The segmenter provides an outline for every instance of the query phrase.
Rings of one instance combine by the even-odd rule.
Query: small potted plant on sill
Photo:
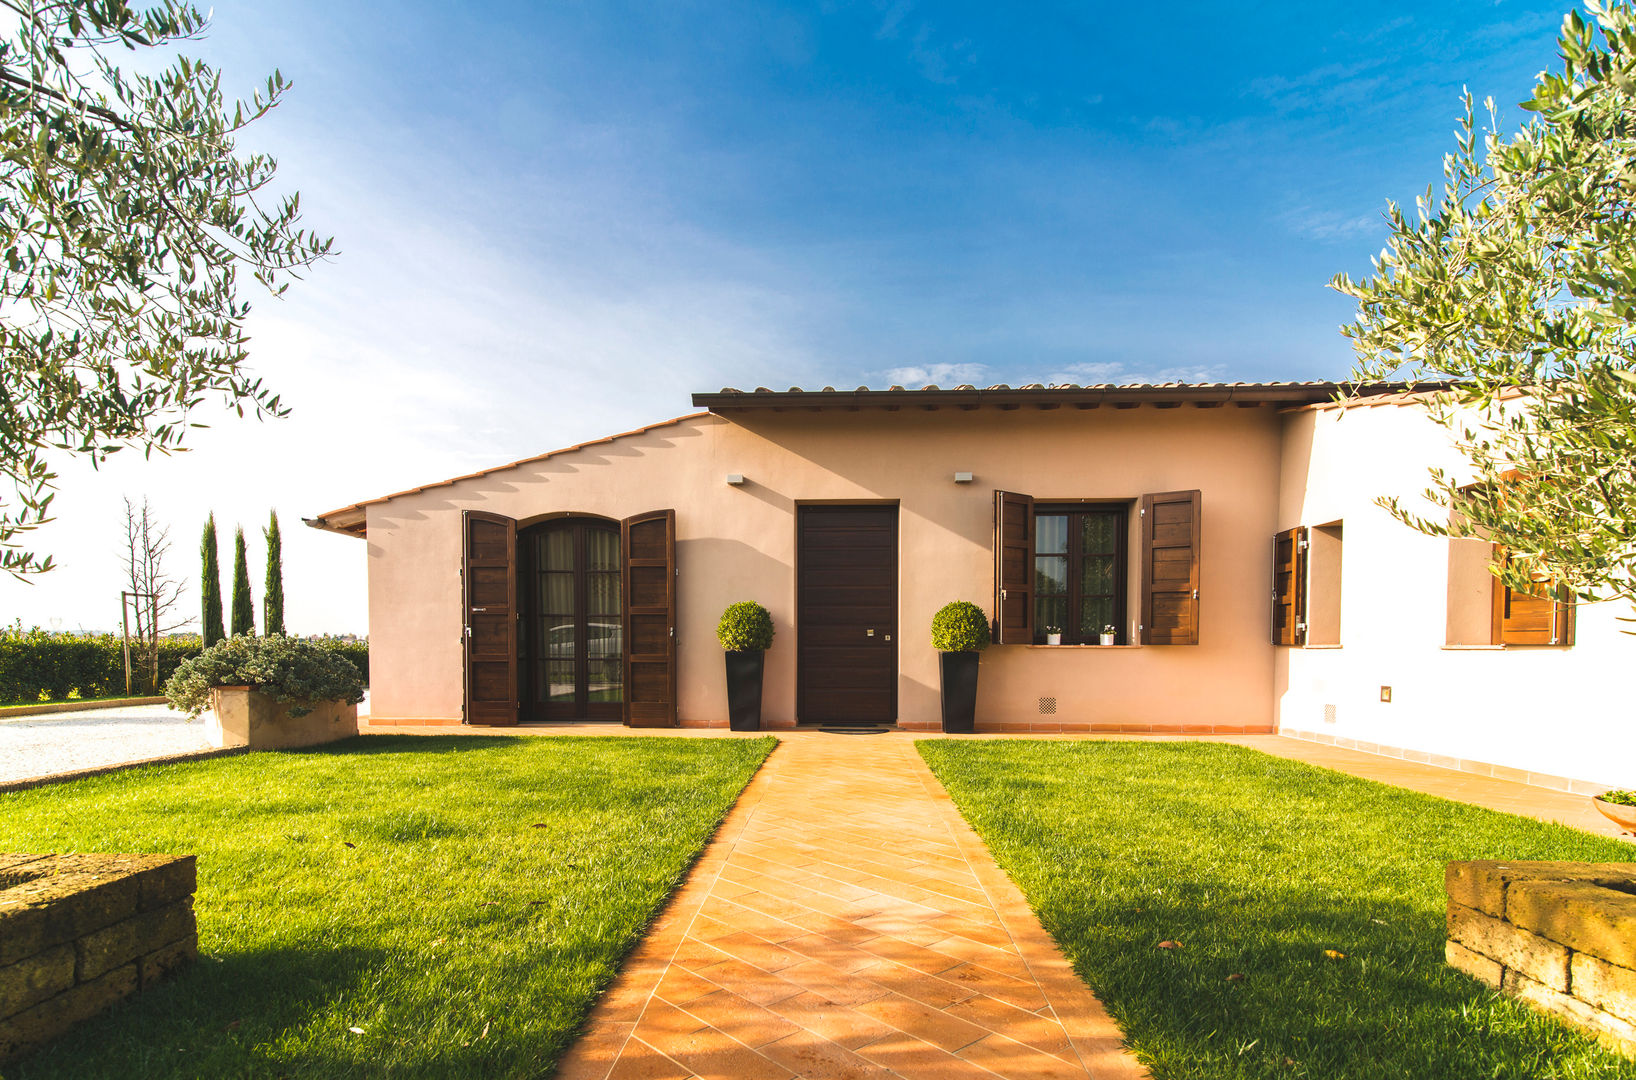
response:
[[[772,644],[775,632],[769,611],[754,600],[729,604],[718,625],[718,639],[725,651],[725,660],[730,730],[757,731],[761,729],[761,710],[765,652]]]
[[[1099,635],[1099,643],[1103,646],[1110,646],[1115,644],[1117,632],[1113,625],[1105,625]]]
[[[965,601],[955,601],[946,605],[935,614],[932,623],[932,644],[940,653],[942,723],[945,733],[974,733],[975,704],[980,651],[990,643],[990,628],[988,618],[976,604]]]
[[[1046,645],[1060,645],[1062,642],[1062,633],[1060,627],[1052,626],[1045,626]]]
[[[1636,833],[1636,790],[1618,789],[1605,792],[1598,796],[1593,796],[1593,803],[1602,814],[1627,832]]]

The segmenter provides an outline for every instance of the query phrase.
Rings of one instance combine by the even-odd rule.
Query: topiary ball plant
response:
[[[718,626],[718,638],[724,650],[731,652],[766,651],[772,644],[775,633],[771,616],[767,609],[753,601],[744,601],[731,604],[726,608]]]
[[[980,607],[968,601],[956,601],[947,604],[936,613],[932,621],[932,644],[935,649],[945,652],[973,652],[982,650],[990,644],[990,628],[988,618]]]

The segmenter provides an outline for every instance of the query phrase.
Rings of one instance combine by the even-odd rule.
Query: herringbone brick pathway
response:
[[[1019,893],[956,811],[908,739],[786,733],[664,914],[593,1011],[585,1034],[558,1066],[561,1080],[626,1080],[700,1077],[927,1078],[1135,1078],[1145,1075],[1110,1019],[1057,951]]]

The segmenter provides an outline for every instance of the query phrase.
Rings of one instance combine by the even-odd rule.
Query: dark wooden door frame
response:
[[[794,529],[794,569],[796,661],[796,709],[798,722],[810,722],[799,713],[805,700],[805,674],[801,660],[801,598],[802,564],[801,523],[803,510],[815,508],[875,508],[892,510],[892,560],[891,564],[893,619],[891,701],[890,710],[895,721],[899,708],[899,683],[901,676],[901,564],[900,499],[868,500],[837,500],[796,500],[792,524]]]

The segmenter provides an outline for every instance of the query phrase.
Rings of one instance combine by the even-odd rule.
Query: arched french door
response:
[[[517,541],[521,614],[519,687],[523,720],[621,720],[624,700],[621,523],[593,518],[559,518],[519,530]]]

